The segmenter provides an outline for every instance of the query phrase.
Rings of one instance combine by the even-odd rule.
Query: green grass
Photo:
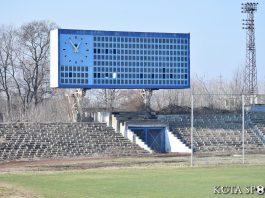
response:
[[[186,198],[227,197],[253,197],[248,195],[242,196],[214,195],[213,192],[213,186],[218,185],[242,185],[240,186],[265,184],[265,166],[248,166],[244,167],[240,166],[201,168],[180,168],[168,166],[151,167],[122,168],[118,169],[108,168],[93,169],[82,171],[48,172],[33,172],[4,174],[0,174],[0,183],[3,182],[19,186],[37,193],[45,197],[67,197],[71,198],[80,197],[133,197],[175,197]]]

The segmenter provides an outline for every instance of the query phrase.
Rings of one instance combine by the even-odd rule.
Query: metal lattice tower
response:
[[[254,14],[257,10],[257,7],[258,3],[254,2],[245,2],[247,3],[242,3],[242,10],[241,12],[246,14],[247,18],[243,20],[243,27],[246,31],[246,58],[245,62],[244,79],[244,94],[254,99],[256,94],[258,93],[257,77],[256,56],[255,35],[255,25]],[[255,101],[251,100],[253,101],[249,103],[253,103]]]

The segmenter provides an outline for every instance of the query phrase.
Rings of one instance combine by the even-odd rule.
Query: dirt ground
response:
[[[190,166],[190,156],[181,156],[176,154],[174,155],[154,155],[147,157],[103,157],[105,158],[95,157],[63,158],[59,159],[35,160],[37,159],[31,161],[27,160],[14,161],[10,162],[0,162],[0,173],[20,172],[27,171],[56,171],[79,170],[97,168],[111,167],[115,168],[124,167],[147,166],[162,165],[168,165],[181,167],[185,167]],[[204,166],[238,164],[242,164],[242,156],[238,155],[232,156],[195,156],[193,160],[194,166]],[[247,164],[258,165],[265,164],[265,154],[259,154],[255,155],[250,155],[245,157],[245,163]]]
[[[0,173],[14,172],[27,171],[53,171],[74,170],[89,169],[93,168],[108,167],[127,167],[140,165],[140,166],[153,164],[166,163],[172,163],[183,164],[188,162],[189,157],[185,156],[154,156],[150,157],[125,157],[121,158],[117,157],[93,158],[86,157],[78,158],[48,159],[50,160],[18,161],[6,162],[0,163]]]

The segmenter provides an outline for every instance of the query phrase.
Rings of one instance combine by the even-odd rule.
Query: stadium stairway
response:
[[[112,128],[103,123],[87,122],[88,123],[83,122],[81,123],[22,123],[0,124],[0,161],[20,160],[29,159],[44,159],[51,158],[53,159],[65,157],[77,157],[88,156],[93,157],[116,156],[140,156],[147,155],[150,153],[123,137]]]
[[[112,114],[111,121],[112,119],[111,125],[116,131],[126,138],[127,138],[132,142],[138,144],[142,148],[151,153],[172,153],[187,154],[191,153],[191,149],[177,137],[171,132],[167,124],[160,122],[154,114],[150,117],[146,117],[146,113],[138,112],[116,112]],[[133,131],[136,130],[137,132]]]
[[[154,153],[154,152],[143,140],[132,131],[129,129],[127,129],[126,138],[130,140],[132,142],[136,144],[142,148],[150,153]]]

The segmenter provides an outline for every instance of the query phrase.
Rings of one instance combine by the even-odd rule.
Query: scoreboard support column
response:
[[[151,104],[150,106],[151,102],[151,98],[154,90],[152,89],[142,89],[141,92],[141,96],[142,96],[145,107],[145,111],[150,113],[151,111]]]
[[[75,122],[82,121],[82,114],[83,114],[82,110],[82,106],[81,104],[83,99],[86,94],[87,89],[76,89],[74,90],[70,90],[70,93],[66,92],[65,93],[65,94],[68,99],[68,101],[70,105],[70,115],[69,115],[72,122]]]

